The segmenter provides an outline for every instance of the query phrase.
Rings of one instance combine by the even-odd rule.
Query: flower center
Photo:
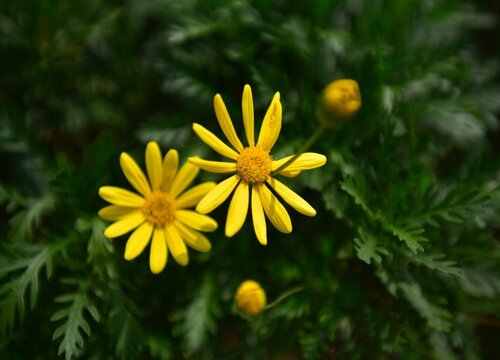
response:
[[[143,214],[148,222],[156,226],[160,227],[164,227],[171,223],[175,220],[175,199],[168,193],[163,192],[159,191],[155,191],[148,195],[145,199],[145,203],[142,208]]]
[[[264,151],[262,148],[257,146],[258,147],[248,147],[242,150],[236,164],[236,167],[242,180],[249,184],[254,184],[264,182],[270,174],[272,166],[272,159],[268,152]]]

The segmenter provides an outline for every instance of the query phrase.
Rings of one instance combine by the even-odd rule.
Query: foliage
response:
[[[152,0],[123,2],[98,0],[63,2],[20,0],[0,3],[0,154],[0,358],[37,358],[276,359],[285,358],[330,359],[391,358],[419,359],[498,358],[496,339],[500,336],[500,248],[498,244],[500,199],[498,115],[500,111],[499,56],[481,47],[487,37],[498,40],[497,18],[470,1],[444,0],[233,1],[182,1]],[[311,150],[327,155],[327,165],[289,180],[291,186],[317,210],[317,217],[307,218],[289,208],[295,230],[287,236],[269,228],[269,245],[260,246],[249,223],[235,238],[226,239],[223,227],[209,236],[214,248],[207,254],[191,252],[189,267],[179,267],[170,259],[162,275],[151,275],[146,254],[129,263],[123,259],[124,239],[107,240],[102,233],[107,224],[95,215],[104,204],[97,196],[99,186],[113,184],[127,187],[117,159],[123,150],[142,160],[144,144],[153,139],[159,142],[163,151],[175,146],[183,159],[190,155],[210,155],[193,134],[191,124],[196,121],[213,130],[218,129],[212,106],[212,96],[220,91],[240,135],[244,130],[239,115],[243,85],[252,84],[256,121],[262,118],[274,91],[280,91],[284,118],[274,157],[295,152],[316,129],[315,108],[324,85],[337,78],[357,79],[362,93],[362,110],[347,124],[324,134]],[[270,307],[255,319],[244,318],[233,306],[233,295],[241,280],[256,279],[266,291]],[[221,179],[201,171],[198,181]],[[212,214],[223,225],[225,208]]]

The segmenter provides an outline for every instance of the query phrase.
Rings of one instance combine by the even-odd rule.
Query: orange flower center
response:
[[[162,228],[171,223],[175,220],[175,198],[168,193],[159,191],[155,191],[148,195],[145,199],[145,203],[142,208],[143,214],[148,222],[154,225]]]
[[[239,174],[242,180],[249,184],[263,183],[268,178],[271,172],[272,164],[272,159],[268,152],[264,151],[261,147],[257,146],[253,147],[248,147],[242,150],[237,160],[236,167]]]

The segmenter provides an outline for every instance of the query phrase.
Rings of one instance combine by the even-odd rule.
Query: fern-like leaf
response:
[[[26,293],[29,288],[29,294],[30,308],[34,308],[39,290],[39,286],[40,272],[45,268],[47,278],[50,278],[52,271],[52,263],[54,255],[61,249],[61,244],[52,244],[50,245],[36,245],[23,246],[20,248],[21,256],[14,260],[7,258],[2,258],[0,265],[0,278],[8,278],[7,282],[3,283],[0,287],[0,334],[5,334],[13,328],[16,322],[16,319],[23,320],[26,306],[25,302],[26,298]],[[19,272],[17,271],[22,270],[20,274],[9,277],[8,275]]]
[[[33,230],[39,223],[42,216],[53,209],[55,205],[55,198],[52,194],[48,194],[42,198],[24,200],[22,205],[23,209],[18,211],[9,221],[10,228],[8,236],[11,239],[15,241],[22,241],[32,239]]]
[[[435,270],[440,272],[458,277],[462,274],[462,270],[456,266],[456,261],[447,260],[445,259],[446,255],[444,254],[430,254],[428,255],[420,255],[412,257],[411,259],[414,263],[425,266],[431,270]]]
[[[415,221],[421,221],[437,227],[441,220],[453,223],[462,223],[466,221],[474,220],[484,227],[484,223],[480,217],[484,210],[492,199],[491,194],[478,190],[464,190],[460,188],[448,193],[439,193],[435,191],[428,194],[422,203],[425,204],[430,204],[427,208],[420,211],[411,218]]]
[[[414,308],[419,312],[422,317],[426,319],[430,327],[440,331],[448,331],[451,327],[451,315],[448,311],[429,302],[427,298],[424,295],[420,286],[415,282],[407,282],[397,285],[403,295]]]
[[[357,205],[358,205],[367,213],[369,217],[373,217],[373,213],[368,205],[366,185],[364,178],[358,173],[354,175],[346,178],[345,180],[340,182],[341,189],[343,190],[352,197]]]
[[[409,249],[414,253],[417,253],[424,250],[424,249],[421,243],[429,241],[426,237],[422,235],[425,231],[425,229],[419,226],[415,225],[396,225],[390,224],[387,225],[389,229],[393,234],[395,236],[406,244]]]
[[[81,286],[79,292],[59,296],[55,298],[56,302],[63,304],[64,307],[53,314],[50,320],[55,321],[66,319],[62,324],[55,329],[52,339],[56,340],[62,337],[58,351],[58,355],[65,354],[65,359],[68,360],[79,355],[84,347],[84,341],[83,334],[89,336],[91,331],[90,326],[84,316],[85,310],[95,321],[99,321],[99,315],[96,307],[91,302],[86,291],[85,286]]]
[[[215,290],[213,281],[210,277],[206,277],[198,294],[184,312],[176,314],[176,320],[181,321],[178,331],[184,335],[188,351],[192,353],[198,350],[204,343],[208,335],[216,330],[216,318],[220,315],[220,310],[215,298]]]
[[[358,258],[370,265],[372,260],[378,263],[382,261],[381,255],[388,255],[389,253],[387,249],[378,245],[376,238],[365,230],[360,228],[358,232],[360,237],[354,239],[355,244],[355,248],[357,253]]]

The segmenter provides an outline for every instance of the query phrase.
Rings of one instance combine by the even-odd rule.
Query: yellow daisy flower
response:
[[[152,238],[150,250],[150,268],[153,273],[160,273],[166,265],[169,250],[178,264],[184,266],[188,264],[188,255],[186,244],[195,249],[202,252],[208,252],[211,248],[210,242],[200,231],[210,232],[217,228],[217,223],[211,218],[188,209],[195,206],[203,196],[215,187],[215,183],[211,182],[202,183],[184,192],[198,174],[199,168],[188,162],[178,170],[178,153],[175,149],[171,149],[162,161],[161,150],[156,142],[150,142],[147,146],[145,155],[148,181],[141,169],[133,159],[126,153],[122,153],[120,157],[120,165],[127,179],[140,195],[118,187],[110,186],[104,186],[99,189],[99,195],[105,200],[112,204],[101,209],[98,214],[103,219],[115,222],[105,229],[104,235],[109,238],[116,238],[134,230],[126,244],[124,259],[132,260],[142,253]]]
[[[252,212],[253,224],[257,238],[262,245],[267,245],[267,233],[264,212],[277,230],[289,234],[292,230],[292,225],[288,212],[271,190],[272,189],[297,211],[307,216],[314,216],[317,212],[301,197],[272,176],[274,171],[280,169],[278,173],[291,178],[298,175],[301,171],[319,167],[325,164],[326,157],[320,154],[308,152],[300,154],[293,162],[283,169],[278,168],[293,157],[293,155],[277,160],[272,159],[270,152],[278,137],[282,121],[282,109],[279,91],[275,94],[263,120],[257,142],[254,137],[254,112],[252,94],[250,86],[245,84],[242,100],[242,115],[248,146],[244,147],[239,139],[222,98],[218,93],[214,98],[214,106],[217,119],[232,148],[227,145],[211,132],[198,124],[193,124],[193,129],[200,139],[217,152],[234,161],[230,162],[209,161],[196,157],[188,158],[190,162],[205,170],[216,173],[234,173],[231,177],[221,182],[201,199],[196,208],[201,214],[207,214],[223,203],[236,188],[230,204],[225,229],[226,236],[231,237],[240,230],[246,218],[249,205]]]

